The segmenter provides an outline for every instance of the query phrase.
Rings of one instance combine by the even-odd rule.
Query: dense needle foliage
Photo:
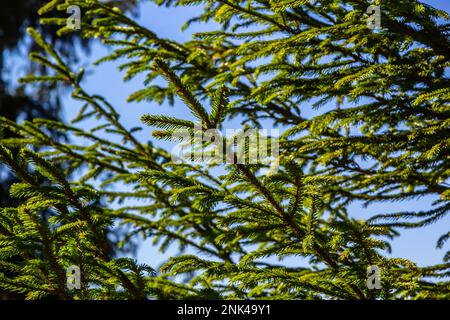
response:
[[[168,7],[197,4],[199,15],[185,24],[214,21],[218,30],[196,34],[192,40],[183,44],[161,38],[116,8],[96,0],[52,0],[41,9],[42,23],[62,26],[59,35],[70,31],[64,18],[54,18],[56,10],[64,12],[69,5],[79,5],[84,15],[80,32],[84,38],[98,38],[112,51],[97,63],[116,61],[128,80],[144,74],[143,87],[130,94],[129,100],[173,105],[176,97],[182,100],[191,120],[152,113],[142,117],[142,122],[155,128],[154,139],[170,139],[177,130],[195,131],[197,122],[205,129],[225,130],[228,120],[238,116],[249,127],[264,127],[269,122],[283,129],[280,143],[279,170],[270,170],[270,164],[174,162],[169,152],[135,137],[141,126],[127,128],[107,98],[86,91],[83,85],[84,70],[73,70],[33,28],[28,32],[47,55],[33,54],[29,57],[45,66],[48,74],[24,77],[23,82],[71,83],[74,97],[84,105],[70,124],[39,118],[19,124],[2,118],[0,126],[15,133],[17,137],[0,139],[0,158],[22,182],[12,185],[9,192],[20,200],[20,206],[0,210],[0,285],[3,289],[26,294],[30,300],[56,294],[60,299],[180,299],[184,298],[291,299],[441,299],[450,298],[448,251],[440,265],[417,267],[413,261],[389,257],[389,241],[405,228],[421,228],[447,215],[449,207],[450,81],[446,73],[450,56],[448,14],[414,0],[379,1],[347,0],[310,1],[306,0],[153,0]],[[120,224],[130,228],[121,245],[143,235],[164,251],[175,244],[181,251],[157,270],[132,259],[111,257],[106,231]],[[426,196],[435,199],[427,211],[384,212],[364,220],[354,219],[347,211],[351,203],[401,202]],[[368,29],[366,10],[371,4],[382,6],[381,29]],[[69,290],[66,283],[66,269],[73,264],[81,268],[81,289]],[[367,267],[378,266],[382,273],[381,290],[370,290],[367,285]],[[78,137],[83,143],[63,143],[47,134],[51,130]],[[450,234],[435,238],[442,249]],[[85,120],[96,119],[95,127],[86,130]],[[22,257],[17,264],[9,262],[15,256]],[[22,151],[15,155],[9,149],[19,147]],[[111,134],[119,137],[121,141],[107,138]],[[281,260],[291,256],[289,265]]]

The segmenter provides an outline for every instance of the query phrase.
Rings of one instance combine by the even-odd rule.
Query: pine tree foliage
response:
[[[48,75],[24,77],[23,82],[48,81],[73,85],[73,97],[84,105],[71,124],[37,118],[20,124],[1,118],[1,127],[15,133],[15,138],[0,139],[0,158],[22,182],[11,186],[11,195],[21,200],[19,207],[0,209],[0,286],[6,290],[23,293],[31,300],[55,294],[62,299],[231,299],[444,299],[450,296],[448,252],[442,264],[419,268],[414,262],[389,256],[390,242],[402,228],[418,228],[433,223],[449,213],[449,80],[445,70],[449,65],[448,14],[415,0],[373,1],[382,7],[382,26],[378,31],[367,28],[367,1],[250,0],[154,0],[167,7],[199,5],[199,15],[186,23],[215,21],[219,30],[196,34],[194,39],[183,44],[162,38],[122,13],[120,9],[95,0],[52,0],[41,10],[43,23],[60,25],[59,35],[69,32],[65,19],[52,17],[52,12],[61,11],[74,4],[83,8],[82,36],[97,38],[113,50],[97,63],[117,61],[126,81],[143,74],[146,78],[143,87],[130,95],[129,100],[172,104],[179,97],[195,121],[150,113],[142,117],[143,124],[158,128],[153,137],[170,140],[177,131],[221,130],[229,119],[240,116],[248,126],[261,127],[267,119],[286,129],[280,141],[279,170],[266,174],[271,164],[217,163],[173,162],[170,153],[136,137],[139,126],[129,129],[122,123],[119,113],[106,99],[83,89],[84,70],[73,70],[33,28],[28,32],[47,55],[32,54],[30,58],[46,67]],[[151,240],[163,252],[176,245],[181,254],[169,259],[157,270],[127,258],[111,258],[107,253],[107,229],[126,225],[130,230],[120,245],[140,236]],[[370,203],[409,200],[429,195],[437,199],[427,211],[386,212],[366,220],[356,220],[347,211],[353,201]],[[66,286],[66,267],[77,264],[82,272],[82,289],[70,291]],[[367,267],[378,266],[382,272],[382,289],[372,290],[367,287]],[[84,143],[64,143],[47,134],[49,129],[81,138]],[[94,117],[97,123],[90,131],[82,124]],[[437,246],[444,248],[449,234],[440,237]],[[120,142],[105,138],[105,133],[119,136]],[[18,156],[9,152],[13,147],[22,149]],[[21,257],[16,264],[8,262],[14,256]],[[293,258],[294,263],[285,263],[284,258]],[[224,174],[214,173],[219,166]]]

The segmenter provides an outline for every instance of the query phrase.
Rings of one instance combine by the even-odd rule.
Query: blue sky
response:
[[[84,86],[89,92],[105,96],[117,109],[120,114],[123,123],[130,128],[141,124],[139,118],[145,113],[159,114],[163,113],[180,117],[187,117],[188,113],[183,105],[178,102],[173,108],[167,105],[159,106],[155,103],[130,104],[126,102],[128,95],[137,89],[143,86],[141,77],[125,84],[122,79],[123,74],[116,69],[117,65],[113,63],[107,63],[93,69],[87,63],[87,69],[95,72],[87,78]],[[436,242],[440,235],[449,231],[450,215],[445,218],[438,223],[425,228],[413,230],[401,230],[402,235],[392,242],[393,251],[392,256],[407,258],[423,266],[442,262],[442,258],[445,252],[449,250],[449,244],[442,250],[435,250]],[[147,3],[142,6],[139,22],[160,36],[179,41],[186,41],[190,39],[190,33],[198,31],[205,31],[205,26],[196,25],[184,32],[179,31],[185,21],[197,13],[194,7],[168,9],[157,7],[153,4]],[[417,210],[429,208],[430,197],[415,201],[373,205],[364,208],[357,204],[351,205],[350,210],[353,216],[365,219],[375,214],[389,212],[402,211],[412,209]],[[138,261],[147,263],[156,268],[164,260],[177,252],[172,249],[165,254],[161,254],[147,242],[141,244],[137,255]],[[65,119],[71,119],[79,110],[80,104],[67,98],[65,104]],[[91,62],[107,53],[103,46],[95,44],[88,60]],[[429,0],[424,2],[450,12],[450,1]],[[143,141],[151,139],[152,128],[146,126],[139,136]]]

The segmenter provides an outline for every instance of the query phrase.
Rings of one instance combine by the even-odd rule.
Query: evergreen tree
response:
[[[198,5],[200,14],[186,23],[216,21],[221,30],[197,34],[193,40],[182,44],[162,38],[125,15],[119,8],[94,0],[52,0],[41,9],[42,23],[62,26],[58,34],[70,32],[65,21],[50,12],[66,10],[69,5],[78,5],[83,9],[82,35],[87,38],[96,37],[114,50],[98,62],[121,60],[126,80],[145,74],[144,87],[130,95],[129,101],[173,102],[178,96],[196,120],[150,114],[142,117],[143,123],[159,129],[152,134],[157,139],[175,139],[179,133],[217,132],[225,128],[228,120],[239,115],[248,126],[262,127],[267,118],[285,130],[279,140],[280,155],[275,161],[278,170],[264,162],[247,164],[234,161],[237,155],[225,152],[226,168],[219,163],[175,162],[167,151],[135,137],[140,127],[126,128],[115,108],[104,98],[83,89],[84,70],[74,70],[36,30],[29,28],[29,33],[46,54],[32,53],[30,58],[46,67],[46,75],[31,75],[21,80],[25,83],[43,82],[71,84],[74,98],[84,103],[79,114],[70,124],[37,118],[20,124],[3,118],[0,126],[16,135],[0,139],[0,158],[21,181],[9,189],[21,204],[0,210],[0,286],[6,290],[23,293],[31,300],[55,294],[62,299],[230,298],[247,299],[444,299],[450,296],[448,252],[442,264],[422,268],[405,259],[389,257],[390,241],[403,228],[418,228],[436,221],[448,213],[449,80],[445,71],[449,64],[448,14],[415,0],[401,1],[217,0],[162,0],[153,2],[167,6]],[[131,259],[114,259],[108,253],[107,228],[119,224],[131,227],[122,244],[140,235],[153,240],[162,252],[177,243],[181,253],[156,270]],[[353,219],[347,209],[354,200],[369,203],[414,199],[427,195],[438,197],[427,211],[387,212],[366,220]],[[66,288],[66,269],[73,264],[81,269],[81,289]],[[46,134],[50,130],[84,138],[90,145],[61,142]],[[368,7],[381,5],[381,26],[377,29],[368,28]],[[381,287],[368,287],[368,272],[374,265],[381,270]],[[81,129],[80,123],[95,116],[98,123],[91,130]],[[50,225],[41,220],[41,211],[51,211]],[[122,137],[121,144],[105,138],[106,133]],[[194,146],[197,151],[212,146],[201,141]],[[296,262],[288,265],[280,259],[295,256]],[[443,235],[437,244],[442,247],[449,236]],[[69,179],[75,171],[82,175],[79,179]],[[243,151],[250,153],[252,148],[244,142]],[[160,85],[159,76],[165,77],[167,86]],[[11,148],[22,148],[19,154],[10,153]],[[14,257],[23,257],[16,263],[8,262]],[[102,199],[119,206],[104,205]],[[317,115],[307,117],[312,108]],[[144,201],[136,206],[133,199]],[[216,174],[218,166],[224,173]]]
[[[26,30],[28,26],[38,29],[62,55],[72,63],[76,63],[78,59],[77,49],[82,48],[86,53],[89,48],[87,39],[82,40],[73,33],[60,38],[56,35],[54,26],[41,25],[39,21],[40,17],[38,11],[42,5],[42,1],[36,0],[4,0],[3,4],[6,9],[0,12],[0,32],[1,36],[0,43],[0,115],[11,120],[41,118],[60,119],[62,90],[56,90],[52,84],[42,83],[27,91],[21,86],[17,84],[16,73],[23,70],[18,70],[17,65],[22,63],[24,68],[40,73],[39,65],[27,61],[27,56],[30,51],[40,50],[33,42],[26,41]],[[0,171],[4,178],[0,185],[0,201],[4,206],[17,204],[9,196],[9,185],[14,182],[14,177],[8,175],[0,164]],[[112,2],[116,5],[120,5],[125,10],[134,12],[137,4],[135,0],[128,0],[122,3]],[[67,13],[60,13],[60,16],[67,16]]]
[[[56,85],[49,83],[43,83],[26,89],[21,85],[17,83],[17,74],[25,69],[37,73],[42,72],[40,65],[32,62],[27,59],[29,52],[41,49],[31,41],[28,41],[26,31],[27,27],[37,28],[62,55],[71,63],[77,62],[78,58],[77,49],[81,48],[87,53],[90,44],[87,39],[82,40],[74,33],[59,37],[55,34],[55,26],[47,26],[39,24],[39,17],[38,10],[42,5],[42,1],[36,0],[4,0],[3,5],[5,10],[0,11],[0,115],[14,121],[21,119],[47,118],[55,120],[61,118],[61,96],[65,90],[56,90]],[[9,187],[18,180],[11,174],[4,165],[0,163],[0,203],[2,207],[19,205],[16,199],[9,196]],[[128,0],[119,4],[125,9],[131,12],[136,5],[135,1]],[[0,299],[10,299],[14,296],[0,292]],[[11,136],[11,132],[5,131],[5,136]],[[61,13],[60,16],[67,16],[67,13]],[[14,148],[11,152],[18,152]]]

